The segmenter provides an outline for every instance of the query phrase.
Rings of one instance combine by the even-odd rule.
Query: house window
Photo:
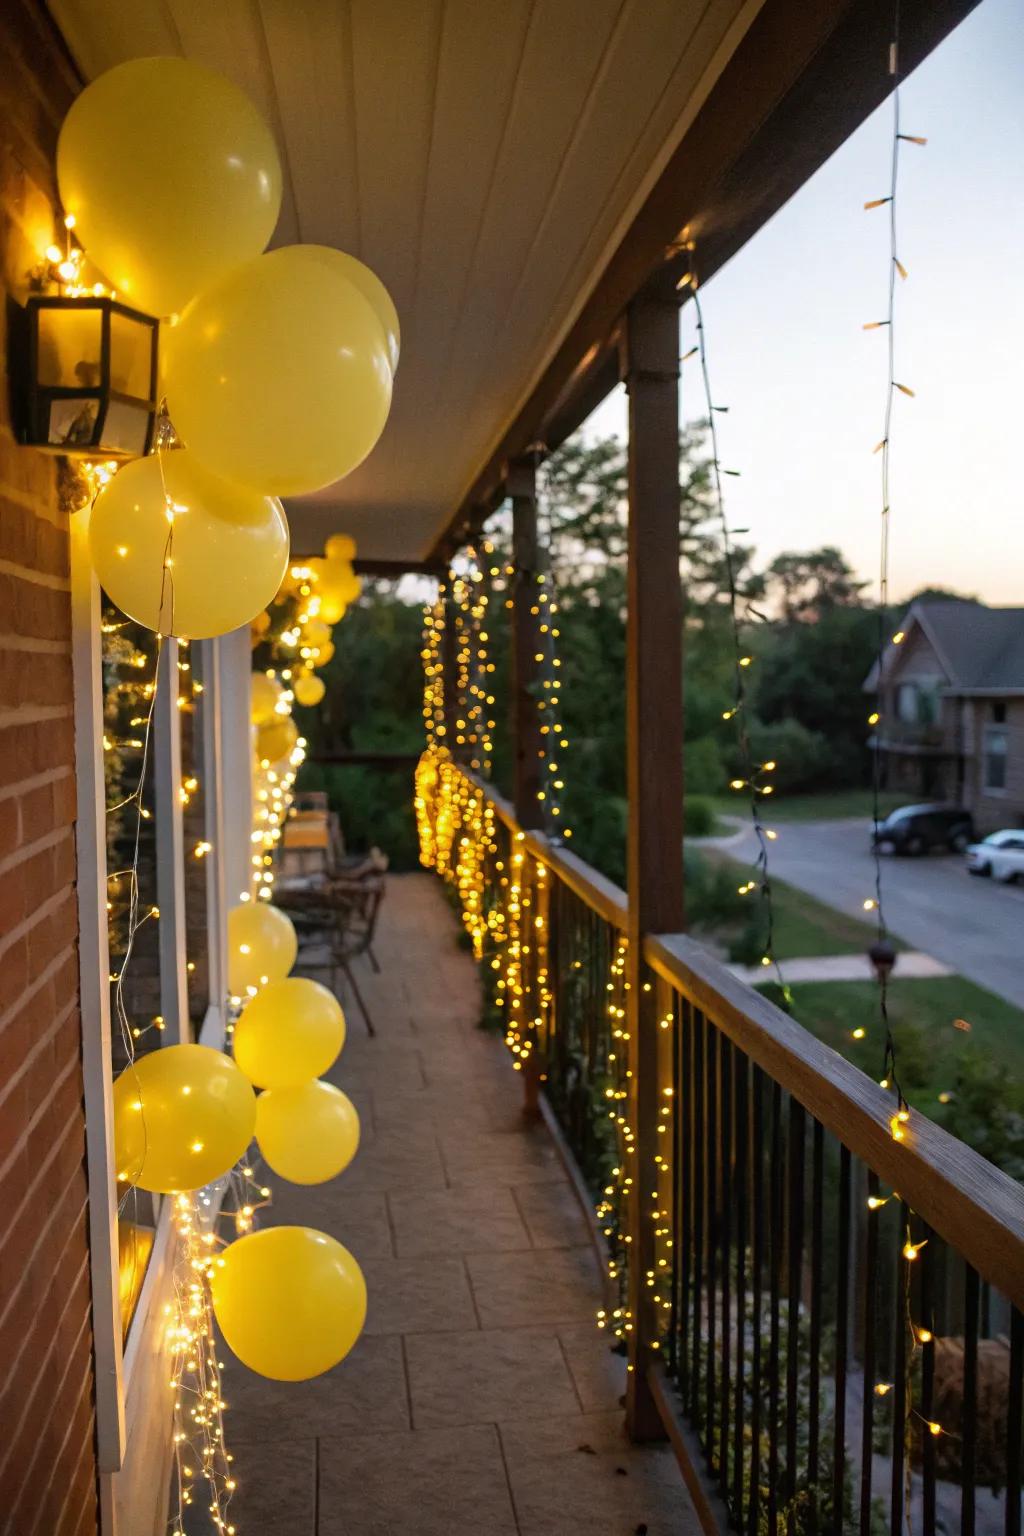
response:
[[[905,724],[917,724],[919,717],[919,690],[916,683],[906,682],[898,685],[896,700],[896,711],[898,719]]]
[[[984,740],[984,789],[990,793],[1001,793],[1005,791],[1007,778],[1008,733],[1006,726],[1001,725],[991,725],[985,727]]]
[[[994,724],[1001,725],[1005,724],[1006,720],[1006,705],[1005,701],[993,702],[991,707],[992,713],[992,720]]]

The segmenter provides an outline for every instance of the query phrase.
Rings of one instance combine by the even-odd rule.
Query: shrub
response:
[[[690,837],[705,837],[713,835],[716,829],[716,818],[714,805],[710,799],[701,795],[692,795],[685,798],[684,813],[685,834]]]

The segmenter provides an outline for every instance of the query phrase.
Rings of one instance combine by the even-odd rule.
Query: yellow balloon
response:
[[[237,1065],[249,1080],[261,1088],[297,1087],[323,1075],[337,1058],[344,1044],[346,1029],[343,1011],[335,997],[322,985],[307,978],[290,978],[265,985],[243,1010],[234,1031],[234,1054]]]
[[[280,681],[264,672],[253,672],[251,682],[251,721],[258,726],[266,725],[279,718],[276,707],[283,692]]]
[[[327,643],[319,647],[317,655],[311,659],[310,664],[316,668],[320,668],[326,665],[332,658],[335,653],[335,647],[332,641],[328,641]]]
[[[344,558],[314,559],[309,562],[315,578],[315,589],[321,600],[320,615],[330,623],[336,623],[347,607],[359,597],[362,587],[361,579],[355,574],[350,562]]]
[[[270,495],[297,494],[317,490],[346,476],[369,454],[383,430],[390,406],[392,377],[384,334],[371,306],[350,280],[323,263],[311,263],[301,247],[284,247],[240,265],[195,298],[167,337],[165,383],[169,409],[176,427],[195,454],[221,474]]]
[[[229,268],[264,251],[277,221],[281,197],[281,168],[271,131],[249,99],[223,76],[198,64],[174,56],[135,59],[109,70],[82,91],[66,115],[58,143],[57,166],[61,200],[89,257],[104,273],[121,298],[155,316],[177,312]]]
[[[323,698],[325,693],[325,685],[322,679],[310,673],[304,673],[293,680],[293,689],[297,702],[303,706],[310,707],[317,705]]]
[[[332,1237],[309,1227],[281,1226],[253,1232],[231,1242],[215,1262],[210,1275],[215,1318],[230,1349],[247,1368],[273,1380],[298,1381],[320,1375],[344,1359],[358,1339],[365,1321],[367,1296],[364,1277],[354,1257]]]
[[[289,716],[276,717],[272,723],[259,727],[257,734],[257,756],[260,761],[267,761],[272,764],[286,758],[295,747],[298,737],[298,728]]]
[[[297,1087],[267,1090],[258,1096],[255,1134],[263,1159],[277,1175],[294,1183],[306,1185],[325,1182],[341,1173],[354,1158],[359,1145],[360,1127],[358,1113],[348,1096],[329,1083],[316,1080]]]
[[[103,589],[124,613],[151,630],[194,638],[219,636],[249,623],[276,593],[288,561],[289,529],[280,503],[213,476],[188,450],[175,450],[142,458],[126,464],[100,493],[91,511],[88,534],[91,560]]]
[[[385,334],[389,364],[393,375],[397,368],[400,354],[400,326],[397,311],[388,291],[378,276],[366,265],[350,254],[322,245],[308,244],[293,248],[304,257],[351,283],[368,302]]]
[[[307,621],[303,629],[303,641],[307,644],[313,646],[322,646],[331,640],[331,628],[330,624],[320,619],[315,618]]]
[[[269,612],[265,610],[256,615],[252,622],[252,628],[257,638],[267,633],[270,627],[271,619]]]
[[[229,910],[227,919],[228,977],[231,995],[241,997],[250,988],[286,979],[297,958],[297,936],[291,920],[283,911],[266,903],[249,902],[236,905]]]
[[[326,542],[324,552],[327,561],[351,562],[356,556],[356,541],[351,535],[340,533],[331,536]]]
[[[244,1153],[253,1135],[257,1102],[251,1086],[237,1066],[223,1053],[200,1045],[186,1044],[159,1048],[128,1066],[112,1085],[116,1169],[119,1180],[153,1192],[166,1193],[198,1189],[229,1171]]]

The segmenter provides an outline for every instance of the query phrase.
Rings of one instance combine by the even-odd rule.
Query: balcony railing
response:
[[[611,1291],[602,1323],[619,1335],[646,1382],[707,1530],[774,1533],[959,1529],[1020,1536],[1024,1364],[1024,1189],[918,1113],[894,1120],[894,1098],[681,934],[645,936],[641,984],[656,1006],[642,1015],[657,1029],[657,1081],[632,1081],[628,1064],[626,894],[544,834],[521,829],[509,804],[468,772],[446,762],[419,806],[428,862],[460,890],[463,913],[523,1074],[542,1086],[544,1103],[594,1200]]]

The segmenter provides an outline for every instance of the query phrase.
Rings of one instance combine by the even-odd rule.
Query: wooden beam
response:
[[[662,268],[682,274],[672,246],[685,225],[698,243],[699,270],[704,283],[768,221],[890,93],[887,57],[892,21],[892,0],[766,0],[633,220],[572,325],[516,415],[499,438],[435,542],[433,555],[451,551],[455,527],[474,524],[501,485],[508,463],[539,442],[551,451],[576,429],[617,381],[613,367],[618,325],[627,305]],[[908,74],[972,11],[979,0],[900,0],[901,73]]]
[[[514,574],[512,580],[510,697],[513,758],[513,803],[520,827],[526,830],[540,828],[543,822],[541,795],[543,750],[536,692],[540,673],[536,659],[541,643],[537,597],[540,560],[537,528],[536,471],[533,456],[511,466],[506,484],[512,500],[513,529],[512,536]]]
[[[309,753],[306,760],[312,763],[335,766],[356,767],[370,767],[381,770],[409,770],[414,769],[419,760],[420,754],[416,752],[330,751]]]
[[[679,305],[673,282],[660,293],[633,301],[627,312],[622,337],[622,370],[629,397],[627,619],[627,832],[629,1104],[636,1149],[629,1192],[629,1291],[633,1306],[626,1422],[634,1440],[662,1438],[663,1425],[646,1376],[655,1359],[656,1322],[646,1278],[656,1262],[650,1191],[658,1187],[659,1037],[656,993],[644,990],[643,938],[651,932],[678,931],[684,926],[682,847],[683,826],[682,659],[683,616],[680,571],[678,405]]]
[[[438,579],[444,575],[446,565],[440,560],[407,560],[361,559],[357,556],[353,563],[354,570],[359,575],[392,579],[397,580],[406,575],[419,575]]]

